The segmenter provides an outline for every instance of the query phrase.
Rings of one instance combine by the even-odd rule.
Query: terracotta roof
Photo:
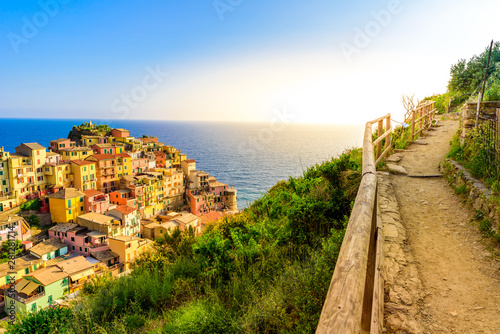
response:
[[[66,188],[64,189],[59,191],[53,194],[48,195],[49,198],[60,199],[69,199],[77,197],[82,197],[86,194],[74,188]]]
[[[67,141],[70,139],[66,138],[61,138],[54,140],[50,141],[50,143],[57,142]]]
[[[56,266],[58,267],[69,275],[71,275],[83,270],[87,270],[88,269],[93,268],[93,264],[92,264],[83,256],[79,256],[75,257],[59,263]]]
[[[213,212],[208,213],[200,216],[200,220],[202,224],[207,224],[207,223],[219,220],[224,216],[221,212],[217,211],[213,211]]]
[[[38,150],[40,149],[45,150],[45,147],[35,142],[36,143],[23,143],[19,146],[17,147],[25,146],[33,150]]]
[[[46,155],[46,157],[55,156],[60,156],[60,154],[53,152],[47,152]]]
[[[113,210],[116,210],[120,212],[125,215],[127,215],[137,210],[133,208],[125,205],[119,205]],[[112,211],[111,209],[110,211]]]
[[[50,238],[46,240],[45,240],[33,247],[29,250],[30,252],[40,256],[40,257],[44,255],[62,248],[66,247],[67,245],[63,242],[58,239],[54,238]]]
[[[104,195],[104,193],[100,191],[93,189],[88,190],[84,191],[85,196],[90,197],[88,198],[100,195]]]
[[[115,128],[111,130],[115,130],[123,132],[128,132],[130,131],[122,128]]]
[[[161,151],[153,151],[153,154],[157,156],[166,156],[166,153],[165,153]]]
[[[184,162],[189,163],[193,163],[197,162],[193,159],[187,159],[185,160],[184,161]]]
[[[126,153],[118,153],[113,155],[116,157],[128,158],[132,157],[128,154]]]
[[[113,148],[116,146],[112,143],[100,143],[92,145],[92,147],[105,148]]]
[[[111,154],[94,154],[90,157],[93,157],[98,160],[111,160],[116,158]]]
[[[73,160],[70,162],[80,166],[84,165],[88,165],[95,164],[95,162],[83,160],[76,159],[78,160]]]
[[[59,267],[55,266],[51,266],[49,267],[37,270],[25,276],[29,276],[34,278],[38,281],[45,286],[47,286],[58,281],[64,279],[62,278],[68,277],[68,274],[61,270]]]

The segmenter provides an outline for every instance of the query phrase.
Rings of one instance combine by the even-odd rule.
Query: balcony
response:
[[[6,296],[10,297],[22,303],[26,304],[32,301],[41,297],[45,296],[45,292],[42,292],[32,296],[28,298],[25,298],[21,297],[17,292],[13,294],[10,294],[6,293]]]

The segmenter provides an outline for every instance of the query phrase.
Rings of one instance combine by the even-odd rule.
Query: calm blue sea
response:
[[[106,123],[113,127],[119,127],[129,129],[132,136],[139,137],[145,134],[158,137],[160,141],[179,149],[190,158],[196,160],[198,169],[208,172],[222,182],[232,185],[238,190],[238,207],[242,209],[259,197],[278,181],[294,176],[298,176],[310,166],[337,156],[347,148],[361,147],[364,125],[328,125],[282,124],[275,126],[265,123],[230,123],[184,122],[139,120],[114,120]],[[14,148],[23,142],[36,142],[48,148],[50,139],[66,138],[73,125],[78,125],[87,120],[7,119],[0,119],[0,143],[7,151],[14,152]],[[91,121],[101,123],[98,119]]]

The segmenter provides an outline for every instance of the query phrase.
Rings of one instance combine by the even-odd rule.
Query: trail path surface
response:
[[[434,333],[485,333],[500,334],[500,262],[487,249],[476,226],[470,222],[474,212],[453,191],[444,178],[414,178],[402,175],[391,175],[387,177],[393,189],[400,208],[401,223],[406,231],[404,246],[406,252],[409,252],[408,267],[415,266],[416,272],[407,273],[404,281],[412,280],[416,274],[420,282],[416,284],[401,283],[406,289],[402,296],[407,292],[418,309],[414,317],[415,321],[408,332]],[[433,175],[440,174],[438,166],[449,150],[449,143],[458,126],[458,121],[439,121],[440,126],[427,133],[421,140],[429,145],[411,145],[408,151],[397,154],[403,157],[398,164],[406,169],[410,175]],[[392,290],[397,291],[402,287],[394,286]],[[395,331],[402,334],[407,331]]]

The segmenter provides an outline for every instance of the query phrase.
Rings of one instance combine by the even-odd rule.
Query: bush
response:
[[[26,211],[33,210],[38,211],[39,209],[39,199],[35,199],[27,201],[20,205],[21,210]]]

